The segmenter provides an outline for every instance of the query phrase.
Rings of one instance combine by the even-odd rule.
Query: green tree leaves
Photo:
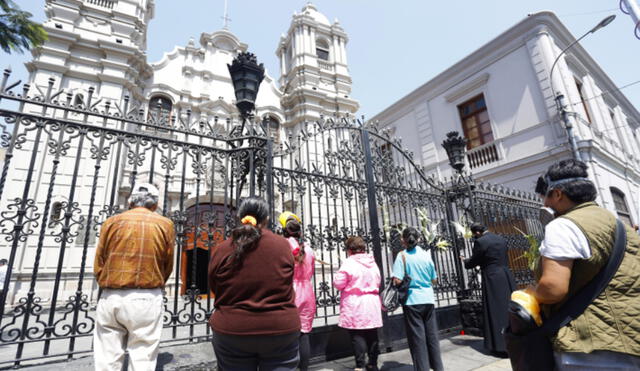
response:
[[[11,0],[0,0],[0,47],[7,53],[15,52],[22,53],[26,50],[42,45],[47,39],[47,34],[42,25],[31,20],[32,14],[22,10]]]

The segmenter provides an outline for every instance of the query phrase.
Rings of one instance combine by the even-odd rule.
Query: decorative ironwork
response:
[[[304,235],[319,261],[313,281],[318,306],[316,323],[323,325],[335,323],[339,314],[339,293],[332,285],[334,274],[346,257],[342,245],[348,235],[363,236],[387,280],[400,247],[397,234],[388,233],[384,226],[419,225],[418,208],[439,225],[441,237],[455,246],[445,251],[430,249],[440,277],[435,289],[437,306],[456,305],[458,291],[466,287],[479,291],[473,274],[461,268],[458,254],[471,248],[452,230],[450,222],[466,212],[509,237],[511,250],[526,249],[526,242],[508,226],[514,223],[524,231],[542,232],[536,223],[538,203],[531,195],[487,185],[466,186],[466,182],[441,182],[429,177],[397,139],[365,122],[343,118],[326,118],[294,128],[276,147],[259,122],[221,118],[206,119],[181,106],[162,114],[124,98],[121,102],[97,98],[90,89],[85,98],[73,103],[71,95],[53,89],[54,80],[45,89],[9,83],[10,73],[6,71],[0,84],[0,145],[6,151],[0,179],[0,240],[8,254],[9,266],[0,304],[0,343],[5,349],[0,358],[0,364],[19,365],[49,357],[69,357],[91,351],[90,335],[95,327],[95,305],[100,294],[92,273],[92,260],[101,225],[108,217],[126,210],[129,193],[136,183],[151,182],[161,191],[159,212],[173,220],[176,231],[176,257],[174,273],[165,287],[163,341],[207,341],[211,336],[207,321],[213,310],[213,294],[197,278],[207,266],[209,254],[235,225],[234,211],[240,199],[254,193],[269,200],[272,221],[282,210],[291,210],[302,218]],[[521,283],[529,278],[524,271],[515,273]]]

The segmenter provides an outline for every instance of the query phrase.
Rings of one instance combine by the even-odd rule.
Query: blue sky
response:
[[[640,81],[640,41],[634,37],[632,20],[618,9],[618,0],[538,0],[534,1],[494,0],[427,1],[423,0],[315,0],[314,5],[332,21],[337,17],[349,36],[348,57],[353,83],[352,96],[360,101],[362,114],[371,117],[495,37],[530,14],[542,10],[553,10],[576,37],[587,31],[608,14],[617,14],[617,19],[607,27],[588,37],[581,43],[619,87]],[[287,31],[292,13],[301,9],[307,1],[299,0],[275,0],[271,1],[229,0],[230,28],[266,66],[270,74],[276,78],[279,74],[278,62],[275,52],[280,35]],[[150,25],[148,35],[148,61],[155,62],[177,45],[185,45],[191,36],[198,40],[201,32],[212,32],[222,27],[224,0],[156,0],[156,14]],[[21,79],[27,76],[22,64],[31,58],[29,53],[22,55],[2,55],[2,65],[10,64]],[[44,0],[17,0],[21,7],[32,12],[38,21],[44,18]],[[633,104],[640,109],[640,82],[622,90]]]

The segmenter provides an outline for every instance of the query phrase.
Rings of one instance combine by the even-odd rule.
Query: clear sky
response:
[[[415,0],[315,0],[314,5],[332,21],[337,17],[349,36],[348,59],[353,82],[352,97],[360,101],[362,114],[371,117],[478,48],[521,20],[529,14],[542,10],[551,10],[557,14],[574,36],[580,36],[609,14],[617,14],[617,18],[612,24],[587,37],[582,44],[610,77],[618,87],[637,82],[622,90],[631,102],[640,110],[640,40],[634,37],[632,20],[618,9],[618,0],[482,0],[437,1]],[[302,0],[229,0],[230,30],[240,38],[266,67],[270,75],[277,78],[279,74],[279,64],[275,52],[280,35],[287,31],[293,11],[300,11],[306,2]],[[191,36],[197,41],[202,32],[212,32],[221,28],[224,0],[156,0],[156,13],[148,32],[148,62],[155,62],[177,45],[185,45]],[[26,73],[22,64],[30,58],[30,54],[8,56],[0,53],[3,65],[11,64],[17,75],[24,79]],[[17,0],[18,4],[35,15],[37,21],[44,18],[44,0]]]

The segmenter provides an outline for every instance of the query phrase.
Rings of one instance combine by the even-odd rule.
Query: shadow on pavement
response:
[[[491,356],[495,356],[493,353],[486,349],[484,347],[482,338],[473,338],[457,337],[453,337],[448,340],[455,345],[471,347],[473,349],[485,355]]]
[[[174,358],[173,354],[166,352],[162,352],[158,354],[158,355],[156,367],[156,371],[162,371],[164,370],[164,366],[172,362]]]
[[[401,363],[394,361],[386,361],[380,366],[380,371],[413,371],[414,367],[410,364]]]

